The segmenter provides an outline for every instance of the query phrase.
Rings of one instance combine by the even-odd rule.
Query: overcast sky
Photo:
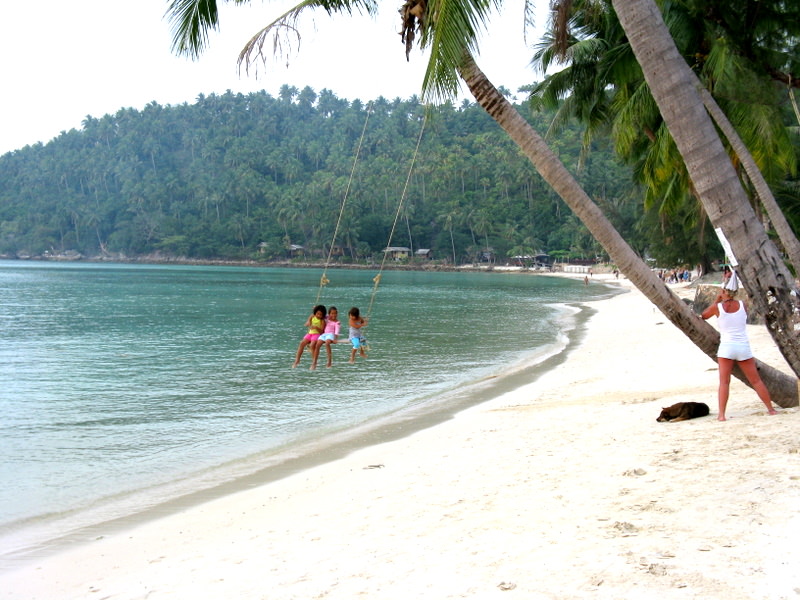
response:
[[[300,50],[287,61],[268,63],[266,71],[260,67],[258,77],[239,72],[236,62],[240,49],[253,34],[280,14],[286,3],[253,1],[249,7],[220,2],[220,31],[211,33],[209,49],[196,61],[172,54],[170,25],[164,17],[169,0],[11,0],[5,4],[0,22],[0,154],[58,136],[60,132],[79,127],[87,115],[98,117],[128,107],[140,109],[153,100],[163,105],[193,103],[199,94],[265,90],[275,96],[282,84],[332,90],[339,98],[369,100],[382,96],[407,98],[420,92],[426,58],[416,49],[407,63],[399,34],[398,2],[381,2],[384,8],[378,18],[341,16],[330,19],[321,9],[301,20],[303,38]],[[523,32],[523,0],[505,0],[503,11],[493,17],[481,42],[480,66],[495,85],[503,85],[513,91],[537,77],[528,65],[532,51],[526,47]],[[547,1],[538,0],[537,31],[528,31],[528,42],[535,41],[546,20]]]

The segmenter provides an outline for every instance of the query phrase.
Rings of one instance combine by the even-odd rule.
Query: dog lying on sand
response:
[[[681,421],[709,415],[709,408],[707,404],[695,402],[679,402],[669,407],[663,408],[660,415],[657,419],[658,422],[673,421]]]

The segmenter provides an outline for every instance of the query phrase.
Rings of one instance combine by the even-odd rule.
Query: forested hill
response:
[[[593,240],[495,123],[475,104],[437,106],[428,116],[413,171],[408,175],[427,108],[416,99],[366,102],[342,100],[330,92],[284,87],[277,98],[264,93],[199,96],[195,103],[176,106],[147,105],[143,110],[125,109],[100,118],[86,117],[82,129],[65,132],[47,144],[28,146],[0,157],[0,253],[3,257],[62,255],[119,258],[158,254],[175,257],[270,260],[287,257],[293,244],[321,257],[331,243],[343,198],[347,198],[335,245],[341,260],[357,260],[379,255],[386,245],[407,180],[406,200],[391,245],[432,249],[434,259],[462,262],[485,256],[488,249],[502,263],[511,256],[547,252],[593,256],[597,249]],[[636,201],[629,201],[630,173],[618,164],[609,148],[593,148],[579,169],[581,132],[568,128],[549,142],[592,197],[607,206],[621,231],[630,230]],[[550,115],[530,115],[526,106],[518,107],[539,132],[547,131]]]

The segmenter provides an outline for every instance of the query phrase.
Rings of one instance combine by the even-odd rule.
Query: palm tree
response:
[[[714,360],[720,336],[714,328],[697,318],[688,307],[669,290],[627,244],[543,140],[493,85],[475,63],[472,52],[476,47],[477,29],[486,20],[493,3],[482,0],[475,0],[470,4],[459,2],[442,2],[426,4],[425,0],[408,0],[401,9],[403,24],[402,40],[408,53],[412,47],[417,33],[421,33],[420,44],[431,47],[431,58],[423,82],[423,91],[427,96],[443,98],[452,97],[458,89],[459,77],[465,82],[476,100],[514,140],[544,178],[580,218],[624,274],[677,326]],[[173,0],[169,10],[175,24],[174,47],[179,51],[196,55],[206,42],[206,30],[216,24],[217,14],[214,0]],[[368,0],[306,0],[260,31],[247,45],[240,56],[249,57],[254,50],[259,51],[270,34],[291,22],[304,8],[323,6],[328,12],[339,11],[351,12],[356,7],[371,13],[375,11],[376,4]],[[798,404],[797,386],[794,379],[759,362],[762,377],[779,406],[793,406]],[[746,382],[740,373],[736,376]]]
[[[646,81],[685,163],[697,194],[714,226],[723,232],[740,264],[738,271],[753,300],[757,311],[765,316],[768,328],[785,358],[795,373],[800,375],[800,341],[794,330],[793,316],[797,298],[793,279],[752,208],[704,105],[698,90],[699,82],[677,50],[658,9],[653,0],[611,0],[643,72]]]
[[[720,108],[711,94],[705,87],[698,86],[698,90],[706,108],[716,124],[724,134],[742,163],[759,199],[766,210],[770,220],[783,246],[796,273],[800,273],[800,244],[785,216],[781,210],[761,172],[758,168],[752,156],[725,114]]]
[[[659,308],[663,314],[712,359],[716,358],[719,336],[715,329],[701,320],[662,282],[621,237],[599,208],[588,196],[538,134],[489,81],[470,57],[465,57],[461,70],[462,76],[478,102],[488,110],[490,114],[519,146],[543,177],[581,220],[609,255],[611,259],[639,290]],[[780,406],[797,406],[796,380],[759,361],[758,367],[763,379],[776,399],[781,399]]]
[[[586,125],[585,146],[597,129],[606,132],[611,126],[618,152],[629,161],[641,161],[637,171],[646,184],[648,202],[661,201],[661,211],[672,213],[676,203],[682,204],[692,190],[682,159],[664,124],[609,0],[579,0],[569,3],[558,3],[551,26],[534,57],[543,73],[556,62],[568,65],[563,70],[547,75],[543,81],[530,88],[535,104],[557,109],[551,132],[573,115]],[[664,6],[665,19],[673,29],[673,37],[681,40],[683,56],[692,56],[695,68],[706,83],[699,90],[705,106],[731,146],[763,204],[796,272],[800,272],[800,244],[778,206],[752,155],[705,85],[719,91],[737,117],[738,126],[746,131],[754,149],[766,165],[777,164],[782,174],[794,170],[794,152],[782,123],[774,87],[766,77],[753,71],[757,67],[737,54],[729,37],[716,37],[717,30],[709,31],[707,12],[692,16],[686,5],[673,3]],[[753,94],[754,89],[764,89],[765,93]]]
[[[291,238],[289,228],[297,223],[300,219],[302,215],[302,209],[297,198],[290,195],[284,195],[278,201],[275,206],[278,222],[284,231],[284,238],[287,240],[287,244],[291,244]]]
[[[489,253],[491,249],[489,242],[489,235],[491,227],[491,217],[485,209],[474,214],[472,226],[476,233],[483,235],[484,239],[484,247],[483,249],[484,253]]]
[[[457,264],[457,260],[455,247],[453,230],[454,228],[454,219],[458,216],[459,212],[456,207],[449,206],[446,210],[438,215],[437,220],[443,223],[444,229],[449,232],[451,244],[453,263],[455,265]]]

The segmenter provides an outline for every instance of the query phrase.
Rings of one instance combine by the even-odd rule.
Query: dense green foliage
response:
[[[532,105],[557,111],[552,131],[577,120],[585,126],[587,143],[595,136],[613,139],[618,156],[633,169],[635,180],[643,187],[647,212],[639,230],[650,241],[651,254],[663,264],[672,264],[676,255],[695,256],[706,265],[718,250],[714,234],[707,235],[711,225],[696,196],[684,162],[652,96],[610,0],[577,0],[557,5],[560,18],[553,18],[533,60],[540,70],[548,73],[540,83],[530,86]],[[659,1],[663,15],[678,50],[723,109],[787,212],[796,212],[797,197],[792,198],[789,186],[796,172],[800,150],[791,128],[797,119],[788,110],[787,81],[797,82],[791,71],[797,69],[796,8],[779,1],[744,2],[748,8],[707,0]],[[729,150],[744,187],[755,203],[755,192],[734,150]]]
[[[416,98],[373,101],[369,118],[365,102],[343,100],[326,90],[319,93],[284,86],[277,98],[264,93],[199,96],[196,103],[165,107],[153,102],[142,110],[126,109],[98,118],[87,117],[81,130],[65,132],[51,142],[29,146],[0,157],[0,254],[7,256],[58,254],[71,251],[86,256],[130,257],[155,254],[204,259],[270,259],[287,257],[292,244],[303,246],[306,253],[324,257],[330,248],[343,199],[347,198],[335,246],[344,255],[338,260],[355,260],[378,256],[386,245],[407,180],[409,185],[391,245],[432,249],[434,259],[462,262],[482,257],[489,248],[500,263],[512,256],[547,252],[592,257],[599,251],[594,241],[501,130],[476,104],[445,105],[432,110],[425,122],[426,109]],[[633,243],[641,198],[633,197],[630,172],[620,165],[610,149],[597,142],[580,170],[581,131],[567,126],[551,146],[575,173],[588,193],[606,208],[622,234]],[[531,115],[533,126],[544,132],[553,114]],[[423,121],[425,128],[414,168],[408,176]]]

